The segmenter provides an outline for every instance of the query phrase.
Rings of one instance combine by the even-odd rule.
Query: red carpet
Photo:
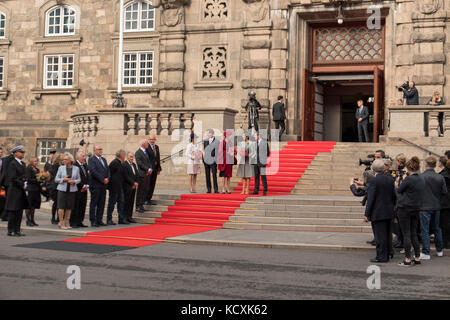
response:
[[[167,211],[161,213],[161,218],[155,219],[155,224],[150,225],[89,233],[84,237],[63,241],[123,246],[138,247],[160,243],[167,238],[219,229],[223,226],[246,199],[247,197],[262,196],[262,184],[260,184],[260,195],[241,195],[242,185],[241,181],[231,194],[185,194],[180,196],[180,200],[175,200],[174,205],[168,207]],[[267,169],[268,191],[267,196],[282,195],[290,194],[292,190],[318,152],[331,152],[336,142],[289,142],[282,151],[272,151]],[[254,187],[253,178],[250,187],[250,193]]]

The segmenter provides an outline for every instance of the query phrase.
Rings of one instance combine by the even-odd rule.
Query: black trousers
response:
[[[259,192],[260,181],[260,177],[261,178],[263,186],[263,191],[266,192],[267,192],[268,187],[267,183],[267,179],[265,173],[266,168],[264,167],[260,167],[256,165],[253,166],[254,170],[254,174],[255,184],[254,192]]]
[[[212,175],[214,188],[214,192],[216,193],[218,192],[217,173],[217,164],[214,164],[210,165],[204,164],[205,170],[206,179],[207,191],[210,192],[211,192],[212,187],[211,184],[211,173]]]
[[[382,261],[389,261],[389,255],[391,251],[391,232],[390,228],[391,224],[391,219],[387,219],[389,220],[372,221],[372,228],[374,233],[376,245],[376,259]]]
[[[104,212],[106,197],[106,187],[95,187],[89,190],[91,190],[91,197],[89,214],[90,216],[90,222],[93,223],[98,223],[102,222],[102,220]]]
[[[403,243],[405,251],[405,257],[409,259],[411,258],[411,243],[413,247],[415,255],[418,259],[420,256],[420,244],[417,235],[417,228],[419,221],[419,210],[414,210],[402,208],[398,208],[398,217],[400,225],[403,235]]]
[[[151,175],[150,176],[150,180],[147,194],[145,200],[146,202],[150,203],[151,200],[153,195],[156,184],[157,177],[158,175],[156,171],[153,171]]]
[[[133,209],[136,193],[136,189],[132,189],[127,186],[128,187],[124,187],[124,206],[123,213],[124,219],[131,219],[132,217]]]
[[[23,214],[23,210],[18,210],[16,211],[8,211],[8,232],[11,233],[16,233],[20,232],[21,223]]]
[[[441,209],[440,218],[440,224],[442,231],[443,244],[445,248],[450,248],[450,209]]]
[[[275,123],[275,128],[278,129],[281,127],[281,130],[279,132],[279,140],[281,140],[281,137],[282,135],[285,131],[285,124],[284,120],[277,120],[273,122]]]
[[[6,198],[0,198],[0,220],[1,218],[2,217],[5,210]]]
[[[149,192],[151,175],[145,175],[144,177],[140,178],[139,185],[137,190],[136,207],[138,207],[143,206],[146,200],[146,198]]]
[[[73,226],[78,226],[82,224],[84,220],[87,203],[87,199],[88,193],[87,191],[83,192],[78,191],[76,194],[75,199],[75,204],[71,214],[70,221],[70,225]]]

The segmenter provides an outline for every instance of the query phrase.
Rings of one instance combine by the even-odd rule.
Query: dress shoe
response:
[[[14,235],[13,232],[8,232],[7,235],[9,236],[13,236]]]
[[[257,191],[255,191],[250,194],[254,195],[258,195],[260,193]]]
[[[210,191],[205,192],[208,194],[209,194],[212,192]]]
[[[100,226],[96,223],[94,223],[90,225],[92,226],[90,227],[98,227]]]
[[[116,225],[116,223],[115,223],[111,220],[112,221],[107,221],[107,225]]]
[[[375,258],[371,259],[370,258],[370,262],[375,263],[386,263],[389,261],[385,261],[379,260]]]
[[[71,228],[79,228],[79,226],[77,225],[70,225]]]
[[[373,241],[366,241],[366,243],[372,245],[372,246],[376,246],[376,244],[375,240],[371,240]]]
[[[119,219],[118,224],[129,224],[131,223],[126,220],[122,220],[124,221],[120,220]]]
[[[267,191],[263,191],[263,195],[266,196],[267,195]]]
[[[21,237],[26,235],[20,232],[16,232],[15,231],[14,236]]]
[[[131,218],[127,220],[129,221],[127,222],[132,223],[137,223],[137,221],[135,219]]]
[[[97,225],[101,226],[105,226],[108,224],[106,224],[101,221],[97,223],[99,224]]]

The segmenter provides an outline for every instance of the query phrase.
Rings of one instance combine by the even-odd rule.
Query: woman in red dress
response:
[[[222,194],[228,193],[229,194],[231,193],[229,189],[230,184],[230,180],[232,176],[232,169],[235,162],[235,157],[236,151],[233,144],[231,131],[228,130],[224,132],[224,138],[221,143],[219,147],[218,162],[219,176],[223,178],[222,181]],[[226,185],[226,190],[224,189]]]

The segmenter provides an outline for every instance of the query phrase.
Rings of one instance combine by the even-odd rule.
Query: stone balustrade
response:
[[[96,136],[98,132],[98,128],[99,118],[98,113],[85,113],[81,114],[78,114],[72,118],[72,127],[73,125],[72,131],[73,137],[79,138],[92,137]]]
[[[389,107],[389,129],[388,136],[405,137],[440,137],[440,128],[439,119],[441,116],[443,131],[442,133],[444,137],[450,137],[450,105],[435,106],[425,105],[418,105],[414,106],[401,106]]]

